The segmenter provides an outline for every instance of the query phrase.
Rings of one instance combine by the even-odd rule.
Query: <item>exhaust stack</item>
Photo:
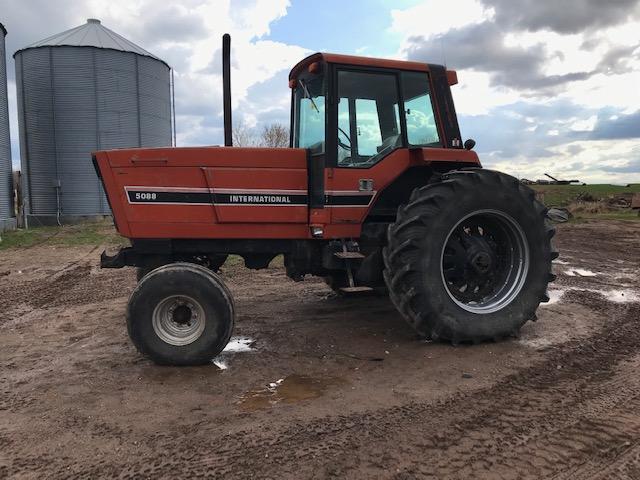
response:
[[[233,146],[232,137],[232,124],[231,101],[230,67],[230,48],[231,38],[228,33],[223,35],[222,58],[223,91],[224,132],[225,146],[229,147]]]

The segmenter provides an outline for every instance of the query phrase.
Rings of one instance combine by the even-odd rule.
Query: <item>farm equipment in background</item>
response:
[[[553,280],[551,261],[558,256],[550,244],[554,231],[533,191],[509,175],[482,169],[471,139],[462,143],[450,87],[458,82],[456,72],[439,65],[318,53],[305,58],[291,70],[291,136],[289,149],[231,148],[230,38],[223,37],[223,68],[225,147],[132,149],[94,152],[94,164],[108,197],[118,232],[132,242],[113,256],[102,253],[102,268],[138,267],[139,282],[128,303],[127,320],[130,337],[138,349],[159,364],[205,364],[223,350],[231,335],[234,319],[233,297],[216,272],[230,253],[241,256],[249,269],[266,268],[275,256],[283,255],[288,277],[301,281],[308,274],[324,277],[334,291],[351,294],[384,290],[404,318],[421,336],[453,342],[479,342],[516,334],[524,323],[533,319],[540,301],[547,301],[547,283]]]
[[[560,180],[546,173],[544,175],[552,180],[540,179],[534,181],[524,178],[520,180],[522,184],[529,185],[565,185],[578,184],[582,183],[578,180]]]

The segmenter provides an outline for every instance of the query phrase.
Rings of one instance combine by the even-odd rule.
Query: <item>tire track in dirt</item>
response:
[[[43,279],[0,284],[0,298],[7,298],[9,302],[0,316],[0,327],[11,319],[13,311],[25,306],[32,308],[39,309],[72,305],[82,305],[117,298],[128,295],[135,286],[131,279],[132,275],[131,271],[127,269],[112,271],[96,270],[90,263],[75,263],[55,272]]]
[[[391,476],[390,466],[400,469],[398,478],[420,476],[472,478],[490,475],[505,478],[539,478],[598,453],[604,446],[638,437],[640,431],[637,420],[602,422],[600,418],[610,416],[612,407],[618,407],[620,416],[639,405],[640,385],[633,382],[633,373],[609,381],[618,360],[638,351],[638,336],[632,325],[617,325],[592,338],[589,344],[577,344],[554,355],[543,364],[507,379],[496,387],[432,407],[414,404],[361,416],[351,416],[317,424],[300,425],[284,434],[285,440],[266,448],[255,445],[260,453],[251,460],[239,444],[230,457],[210,465],[217,468],[236,463],[231,471],[244,464],[257,468],[265,462],[262,453],[268,456],[276,478],[281,475],[294,477],[301,470],[279,469],[277,464],[293,456],[297,459],[287,465],[311,464],[313,468],[303,471],[310,475],[321,470],[327,476],[347,476],[356,470],[365,476],[375,477],[384,472]],[[620,318],[639,314],[638,306],[618,308]],[[594,371],[593,375],[584,377],[584,371]],[[324,459],[313,459],[314,454]],[[566,365],[558,371],[557,365]]]
[[[587,462],[583,467],[575,471],[573,478],[578,478],[586,480],[601,480],[624,479],[624,480],[640,478],[640,445],[632,445],[626,443],[622,446],[611,450],[611,459],[610,463],[603,465],[598,462],[592,461]]]
[[[607,312],[611,319],[604,328],[589,339],[566,344],[549,354],[545,361],[511,376],[490,388],[455,397],[436,404],[413,403],[361,414],[345,415],[305,422],[298,421],[287,427],[261,428],[215,438],[207,424],[137,439],[142,446],[138,455],[124,457],[121,464],[103,461],[88,465],[64,459],[72,463],[17,459],[11,466],[11,473],[37,473],[49,471],[53,467],[65,477],[110,475],[117,474],[125,479],[139,476],[168,477],[209,475],[232,478],[422,478],[535,478],[556,476],[560,478],[608,478],[606,474],[595,471],[591,465],[611,465],[615,472],[628,472],[637,467],[637,446],[640,439],[640,421],[635,414],[640,408],[640,381],[635,373],[640,362],[640,333],[635,322],[627,320],[640,318],[640,304],[618,305],[604,303],[598,296],[583,294],[579,300],[589,308]],[[105,430],[102,434],[108,439],[114,433]]]

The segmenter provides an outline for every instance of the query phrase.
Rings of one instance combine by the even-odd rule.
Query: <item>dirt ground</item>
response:
[[[538,310],[538,322],[526,324],[518,340],[457,347],[418,340],[384,297],[338,298],[317,278],[294,284],[278,265],[255,273],[235,265],[222,267],[235,298],[238,317],[233,341],[229,349],[211,366],[192,368],[157,367],[139,355],[127,339],[124,314],[127,298],[136,283],[133,270],[100,270],[97,265],[101,247],[56,247],[49,245],[0,252],[0,478],[162,478],[375,478],[396,479],[429,478],[640,478],[640,222],[593,221],[560,226],[556,242],[561,252],[551,302]]]

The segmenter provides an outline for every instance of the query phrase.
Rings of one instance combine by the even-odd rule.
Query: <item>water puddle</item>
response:
[[[607,300],[617,303],[622,303],[635,302],[640,301],[640,296],[637,292],[630,290],[612,290],[608,291],[590,290],[591,291],[602,294]]]
[[[594,277],[598,275],[598,274],[592,271],[584,269],[577,268],[573,268],[565,271],[564,273],[569,276],[591,277]]]
[[[546,303],[541,304],[541,306],[554,304],[558,303],[566,291],[565,289],[559,289],[555,290],[550,290],[547,292],[549,297],[549,301]]]
[[[225,348],[212,362],[215,365],[221,370],[225,370],[229,368],[229,361],[232,356],[238,353],[255,351],[252,345],[256,342],[252,339],[247,337],[232,337]]]
[[[225,348],[222,353],[233,353],[248,352],[253,350],[252,345],[256,342],[252,339],[247,337],[235,337],[231,338],[229,342]]]
[[[297,374],[293,374],[269,384],[265,387],[249,391],[243,395],[238,403],[240,409],[244,411],[254,411],[269,408],[279,403],[292,404],[307,400],[314,399],[322,396],[329,387],[342,384],[342,380],[334,378],[316,378]]]
[[[550,298],[549,302],[540,304],[541,307],[559,303],[566,292],[573,291],[585,291],[600,294],[607,300],[616,303],[621,303],[640,302],[640,294],[634,290],[628,289],[606,290],[601,290],[590,288],[569,288],[565,289],[548,290],[548,294]]]

